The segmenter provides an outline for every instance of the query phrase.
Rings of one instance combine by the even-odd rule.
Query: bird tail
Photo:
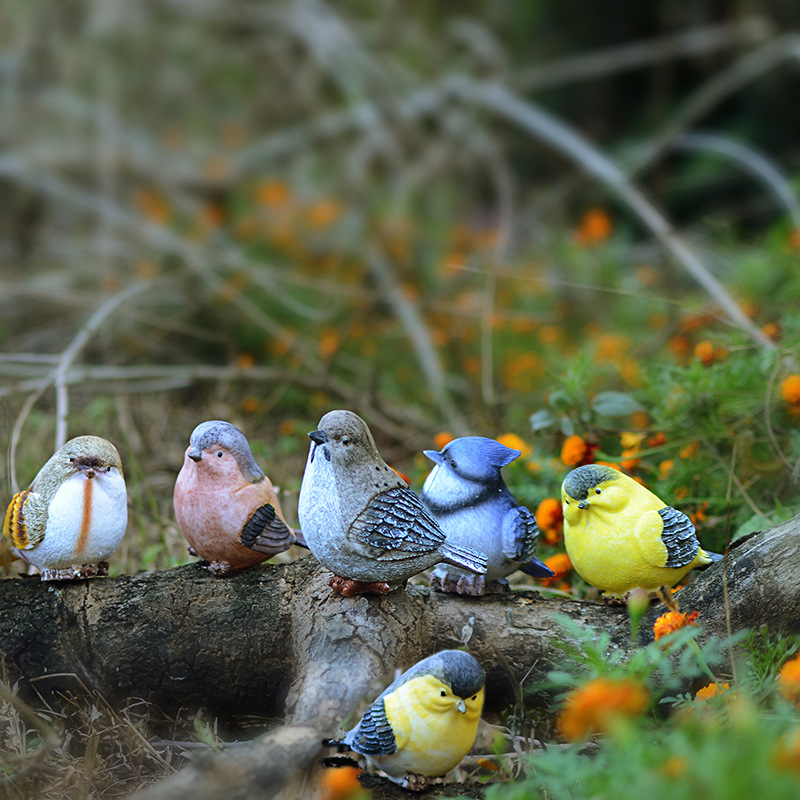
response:
[[[528,563],[520,567],[520,571],[533,577],[538,577],[545,578],[554,576],[554,571],[537,558],[533,557]]]
[[[442,560],[446,563],[458,567],[466,569],[477,574],[486,574],[488,566],[488,558],[483,552],[467,547],[450,542],[445,542],[442,548]]]

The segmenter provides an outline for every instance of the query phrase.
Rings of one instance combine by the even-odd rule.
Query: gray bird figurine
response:
[[[334,590],[347,596],[362,593],[385,594],[404,583],[410,577],[442,561],[482,574],[486,571],[487,559],[483,553],[446,540],[445,534],[423,506],[419,498],[380,456],[368,426],[359,416],[347,410],[335,410],[323,415],[317,430],[310,432],[311,444],[300,491],[298,513],[305,540],[315,557],[335,575],[329,583]]]
[[[69,440],[43,465],[28,489],[15,493],[9,505],[3,522],[3,534],[10,542],[16,555],[40,570],[42,580],[66,580],[108,575],[107,559],[119,546],[127,525],[127,494],[120,456],[114,445],[101,437],[86,435]]]
[[[193,430],[174,489],[173,502],[179,528],[190,545],[189,552],[209,562],[208,571],[215,576],[225,576],[237,573],[288,549],[296,541],[295,534],[285,521],[273,485],[253,457],[247,438],[237,427],[226,421],[212,420],[201,423]]]
[[[440,564],[435,568],[430,586],[441,591],[472,595],[503,592],[508,590],[506,576],[518,569],[534,577],[551,577],[554,573],[534,556],[539,530],[532,511],[517,502],[503,480],[500,469],[519,457],[520,452],[490,438],[471,436],[452,440],[440,452],[429,450],[422,451],[435,465],[425,481],[420,496],[425,507],[437,521],[450,543],[477,548],[488,555],[488,567],[485,575],[473,575],[459,568]]]

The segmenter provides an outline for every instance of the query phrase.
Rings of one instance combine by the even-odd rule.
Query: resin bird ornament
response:
[[[298,514],[305,541],[316,558],[335,575],[329,583],[334,590],[345,595],[364,593],[385,594],[404,583],[410,577],[442,561],[482,574],[486,572],[487,559],[483,553],[446,540],[445,534],[423,506],[419,498],[381,457],[366,424],[355,412],[336,410],[323,415],[317,430],[310,432],[311,444],[300,491]]]
[[[173,502],[179,528],[190,545],[190,553],[208,562],[208,571],[217,576],[232,575],[288,549],[296,540],[294,531],[285,522],[274,487],[254,458],[245,435],[235,426],[226,421],[212,420],[201,423],[193,430],[174,489]]]
[[[382,692],[363,714],[359,724],[347,733],[341,743],[354,751],[364,755],[394,781],[409,789],[420,791],[428,786],[431,778],[442,776],[457,766],[474,744],[484,701],[484,672],[476,658],[460,650],[443,650],[418,662]]]
[[[565,546],[573,567],[590,584],[603,591],[606,599],[621,600],[632,590],[637,588],[656,593],[662,586],[671,587],[692,569],[704,567],[721,559],[720,555],[705,551],[700,547],[692,522],[686,515],[665,503],[632,478],[611,467],[593,464],[579,467],[567,475],[562,486]]]
[[[503,480],[500,470],[520,456],[520,452],[490,438],[471,436],[452,440],[440,451],[427,450],[422,451],[435,465],[425,481],[419,497],[445,533],[448,542],[473,547],[487,553],[488,567],[485,575],[471,574],[460,568],[442,564],[437,565],[431,577],[431,587],[442,591],[473,595],[502,592],[508,589],[507,575],[519,569],[534,577],[550,577],[555,573],[534,556],[539,532],[535,517],[530,510],[517,502]]]
[[[29,488],[14,494],[4,519],[3,534],[9,541],[16,555],[39,569],[42,580],[69,580],[108,575],[107,559],[119,546],[127,525],[127,494],[120,456],[114,445],[100,437],[87,435],[71,439],[55,452],[39,471]]]

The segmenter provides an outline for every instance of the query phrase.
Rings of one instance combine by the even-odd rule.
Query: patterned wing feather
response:
[[[405,487],[393,487],[375,496],[355,519],[350,528],[350,536],[363,545],[368,545],[380,551],[376,558],[402,558],[429,553],[437,550],[445,540],[445,536],[435,521],[425,509],[416,493]]]
[[[536,548],[536,542],[539,531],[535,517],[527,507],[519,506],[508,511],[503,521],[503,555],[510,560],[518,562],[526,562],[533,558]]]
[[[258,508],[251,516],[243,527],[240,536],[242,544],[258,552],[272,554],[286,550],[294,543],[294,535],[292,531],[277,514],[273,506],[267,503]]]
[[[695,528],[687,515],[670,506],[665,506],[657,511],[663,522],[662,540],[667,550],[667,560],[665,566],[672,568],[682,567],[694,560],[699,550],[699,543],[695,534]]]
[[[3,524],[3,536],[7,538],[15,548],[22,550],[35,546],[41,538],[43,531],[37,532],[29,531],[25,517],[25,508],[32,496],[32,492],[28,489],[16,493],[13,497],[6,512]]]
[[[360,722],[353,731],[349,732],[344,741],[355,751],[368,756],[389,755],[395,752],[397,748],[395,737],[387,717],[383,698],[380,697],[365,711]]]

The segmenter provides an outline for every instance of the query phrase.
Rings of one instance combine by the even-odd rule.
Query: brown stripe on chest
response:
[[[87,543],[92,520],[93,496],[93,491],[95,482],[93,478],[89,478],[84,482],[82,513],[80,533],[76,545],[76,550],[79,555],[85,550]]]

